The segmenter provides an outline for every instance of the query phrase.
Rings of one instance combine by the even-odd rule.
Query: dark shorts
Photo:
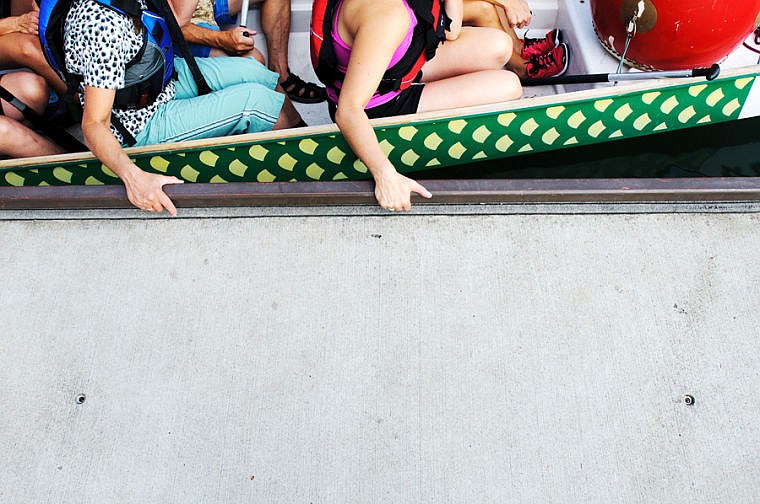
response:
[[[424,83],[415,83],[387,103],[364,110],[370,119],[417,113],[418,108],[422,92],[424,87]],[[335,120],[336,105],[328,103],[331,120]]]

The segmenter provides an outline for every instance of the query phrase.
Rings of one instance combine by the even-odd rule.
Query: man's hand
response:
[[[175,216],[177,212],[175,207],[171,200],[163,190],[163,186],[169,184],[180,184],[184,182],[172,176],[168,176],[144,172],[138,168],[132,172],[131,176],[124,177],[125,184],[128,198],[133,205],[142,210],[161,213],[164,209],[168,211],[170,215]]]
[[[245,27],[234,27],[220,33],[220,41],[221,49],[231,56],[236,56],[245,54],[251,51],[254,47],[254,43],[253,36],[257,33],[253,30]]]
[[[38,34],[38,11],[39,10],[35,9],[17,17],[17,31],[21,33],[36,35]]]

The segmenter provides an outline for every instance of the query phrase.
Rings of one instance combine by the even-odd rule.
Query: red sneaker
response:
[[[551,51],[562,43],[562,34],[560,29],[553,29],[543,38],[536,39],[527,37],[523,38],[524,46],[520,54],[525,61],[529,60],[547,53]]]
[[[565,73],[568,67],[569,61],[569,48],[565,43],[561,43],[549,52],[540,56],[532,58],[527,64],[526,69],[528,78],[542,78],[559,76]]]

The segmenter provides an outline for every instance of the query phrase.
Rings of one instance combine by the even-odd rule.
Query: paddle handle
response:
[[[714,80],[720,73],[720,65],[714,64],[708,68],[698,68],[683,70],[659,71],[595,74],[567,75],[556,77],[529,79],[522,79],[522,85],[525,86],[598,83],[621,81],[627,81],[657,78],[698,77],[704,77],[708,80]]]
[[[246,27],[247,23],[247,19],[249,8],[249,0],[242,0],[241,6],[240,17],[240,26],[245,27]]]

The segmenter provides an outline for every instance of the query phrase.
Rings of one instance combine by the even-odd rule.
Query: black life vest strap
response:
[[[192,75],[196,83],[200,95],[208,94],[212,91],[201,72],[177,21],[167,1],[168,0],[153,0],[158,11],[158,13],[166,22],[169,29],[172,40],[177,43]]]
[[[446,14],[439,0],[422,0],[409,2],[418,20],[410,46],[399,61],[385,72],[378,85],[377,91],[382,94],[397,91],[413,82],[418,82],[421,78],[422,57],[426,60],[432,59],[439,43],[445,40],[445,30],[449,28],[451,21]],[[325,3],[325,10],[322,26],[322,42],[319,49],[318,60],[315,71],[319,79],[324,83],[331,86],[331,82],[344,80],[345,74],[337,69],[337,58],[334,50],[332,34],[332,27],[338,0],[330,0]],[[438,17],[434,17],[432,5],[434,2],[438,2]],[[335,89],[335,93],[339,95],[339,90]]]
[[[56,126],[45,119],[30,107],[23,102],[0,84],[0,97],[7,102],[20,111],[25,118],[36,128],[43,132],[56,143],[68,151],[75,152],[89,150],[79,140],[64,129]]]
[[[137,143],[135,138],[116,116],[112,112],[110,120],[111,125],[120,133],[123,139],[124,143],[128,146],[133,146]]]

